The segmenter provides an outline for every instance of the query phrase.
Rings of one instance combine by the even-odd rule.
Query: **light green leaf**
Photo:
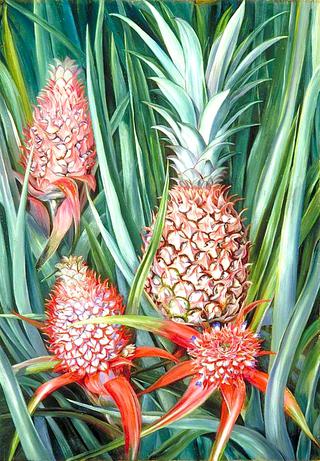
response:
[[[254,29],[251,34],[250,34],[245,38],[236,51],[232,62],[228,71],[227,79],[232,76],[232,75],[236,70],[241,62],[244,55],[249,48],[251,44],[255,42],[256,39],[266,26],[280,17],[288,13],[287,11],[283,11],[269,18],[261,24]]]
[[[204,69],[202,52],[199,40],[192,27],[187,22],[180,19],[176,19],[180,33],[181,41],[183,48],[184,58],[186,63],[185,78],[185,89],[193,101],[199,113],[201,113],[204,105],[205,87]]]
[[[179,71],[166,54],[154,40],[136,24],[130,19],[124,16],[117,14],[113,14],[111,15],[119,18],[126,23],[133,29],[138,33],[145,43],[159,60],[162,65],[174,82],[175,82],[179,85],[183,85],[183,78]]]
[[[215,54],[213,59],[209,57],[209,61],[210,67],[207,68],[206,73],[206,78],[210,97],[222,90],[224,80],[234,52],[235,50],[244,16],[245,8],[245,2],[243,1],[237,10],[230,19],[219,40],[218,44],[214,43],[212,51]]]
[[[229,79],[225,81],[224,88],[230,88],[234,86],[238,80],[242,77],[245,72],[256,59],[270,47],[279,41],[286,38],[284,35],[280,37],[276,37],[268,40],[264,42],[260,45],[253,49],[241,62],[235,71],[231,74]]]
[[[185,57],[181,46],[177,38],[167,23],[157,10],[150,2],[144,1],[143,4],[147,7],[154,17],[161,33],[164,42],[172,61],[183,77],[185,74]]]
[[[144,255],[135,275],[128,297],[126,313],[129,314],[135,314],[139,312],[139,307],[145,284],[152,263],[161,239],[163,227],[165,222],[169,187],[169,174],[167,169],[166,181],[156,220],[154,224],[151,240]]]
[[[199,131],[207,145],[211,140],[211,134],[213,130],[217,132],[219,127],[215,126],[216,119],[219,118],[220,123],[221,121],[218,116],[220,111],[223,104],[226,100],[231,90],[226,90],[219,93],[212,97],[206,106],[202,114],[199,125]]]
[[[119,201],[113,182],[106,156],[105,148],[98,115],[96,99],[92,78],[93,68],[93,60],[89,40],[89,35],[87,32],[87,74],[88,96],[92,121],[93,129],[95,136],[96,147],[100,170],[108,207],[112,224],[115,231],[115,237],[128,263],[132,270],[136,267],[137,260],[134,248],[128,232],[126,224],[123,218]]]
[[[195,128],[197,126],[196,115],[194,107],[191,99],[184,89],[169,80],[156,77],[151,79],[156,82],[164,96],[178,113],[180,117],[181,122],[188,123]]]

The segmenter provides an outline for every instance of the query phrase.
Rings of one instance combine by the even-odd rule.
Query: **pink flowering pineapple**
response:
[[[258,301],[242,308],[234,322],[223,325],[215,324],[206,328],[202,327],[201,331],[193,327],[168,320],[153,319],[140,316],[118,316],[117,323],[146,330],[169,339],[186,351],[188,358],[173,367],[153,384],[140,394],[144,394],[169,385],[179,380],[191,377],[187,390],[178,402],[163,416],[144,431],[144,436],[151,433],[182,418],[200,406],[211,396],[214,391],[219,390],[222,396],[221,417],[215,440],[210,456],[209,461],[216,461],[220,460],[233,428],[245,403],[246,393],[246,383],[253,385],[262,392],[266,391],[269,375],[257,369],[257,361],[260,356],[272,353],[261,349],[262,342],[252,330],[245,325],[244,318],[246,314],[262,301]],[[309,429],[301,409],[290,391],[286,388],[284,396],[284,406],[287,413],[316,444],[318,444]],[[106,317],[86,320],[78,323],[84,325],[100,323],[109,324],[110,320]]]
[[[151,347],[135,347],[129,330],[125,327],[117,324],[117,316],[124,312],[124,306],[121,297],[115,288],[107,281],[103,281],[91,270],[87,266],[81,257],[64,258],[58,266],[58,278],[46,306],[47,319],[44,323],[32,321],[24,317],[18,316],[39,328],[46,334],[53,361],[59,361],[53,370],[62,374],[39,386],[28,408],[32,414],[40,402],[53,392],[65,385],[78,382],[91,393],[101,397],[112,398],[119,409],[122,419],[126,450],[130,459],[135,459],[138,452],[141,427],[141,413],[138,399],[130,383],[130,370],[133,365],[133,360],[149,356],[154,356],[176,361],[175,357],[164,350]],[[112,317],[113,321],[110,325],[103,324],[76,326],[75,322],[97,317]],[[18,440],[15,436],[12,453],[14,453]]]
[[[31,212],[40,225],[49,233],[50,227],[50,220],[48,210],[43,202],[47,202],[52,215],[52,228],[51,235],[42,259],[49,258],[58,247],[61,240],[71,226],[73,221],[76,231],[80,220],[80,204],[78,187],[79,183],[86,183],[91,189],[95,189],[95,180],[92,174],[92,169],[95,163],[95,148],[91,122],[88,105],[83,86],[78,77],[80,70],[72,59],[66,58],[63,62],[57,61],[51,68],[47,84],[37,98],[38,105],[34,108],[32,124],[24,130],[24,144],[22,148],[22,165],[26,170],[29,159],[31,160],[29,179],[29,200]]]

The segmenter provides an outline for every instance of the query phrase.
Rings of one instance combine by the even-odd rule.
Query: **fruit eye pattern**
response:
[[[178,322],[197,324],[207,321],[228,322],[235,317],[245,299],[250,284],[248,280],[249,266],[248,261],[250,244],[246,236],[246,231],[240,216],[235,209],[232,197],[228,196],[228,187],[221,185],[207,185],[201,186],[176,186],[171,192],[161,241],[147,281],[146,289],[164,315]],[[151,241],[152,227],[146,231],[145,242]]]
[[[71,257],[63,260],[58,266],[58,281],[53,290],[53,294],[47,305],[48,316],[46,329],[50,351],[61,361],[60,368],[85,375],[95,373],[99,370],[101,371],[108,370],[110,360],[115,359],[129,342],[129,333],[125,327],[113,325],[88,325],[80,327],[73,326],[74,322],[88,319],[95,316],[113,316],[123,314],[124,308],[122,298],[113,286],[109,286],[108,282],[101,282],[97,277],[87,266],[81,257]]]
[[[4,461],[66,461],[105,459],[112,461],[181,460],[195,461],[292,460],[320,460],[319,418],[320,334],[319,324],[320,260],[319,234],[320,58],[320,2],[279,2],[275,0],[163,0],[159,1],[7,0],[0,7],[0,394],[3,410],[0,427],[0,458]]]
[[[243,379],[247,372],[252,370],[255,366],[261,347],[261,341],[257,338],[256,334],[246,328],[246,325],[236,326],[230,324],[220,327],[217,323],[210,332],[205,331],[200,338],[195,338],[193,347],[188,350],[188,354],[193,358],[195,367],[199,374],[200,378],[197,384],[207,386],[214,383],[217,386]]]
[[[72,59],[67,58],[62,62],[58,61],[51,67],[47,84],[38,97],[38,104],[34,109],[34,117],[33,124],[25,130],[25,147],[22,161],[25,167],[32,150],[33,152],[30,174],[39,190],[44,190],[52,185],[54,181],[62,177],[82,177],[90,174],[95,162],[95,147],[87,99],[86,100],[84,87],[79,78],[80,69]]]

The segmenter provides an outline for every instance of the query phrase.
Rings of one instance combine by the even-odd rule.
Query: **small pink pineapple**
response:
[[[47,320],[43,323],[18,316],[24,320],[39,328],[46,334],[53,361],[59,361],[53,370],[62,374],[41,385],[36,391],[28,406],[30,413],[34,412],[39,403],[62,386],[77,382],[92,394],[109,399],[113,399],[120,412],[123,426],[126,449],[130,459],[135,459],[138,453],[141,427],[141,412],[138,399],[130,383],[130,370],[133,365],[133,360],[149,356],[165,358],[177,362],[176,358],[165,350],[147,346],[135,347],[129,328],[117,324],[117,317],[125,311],[122,298],[114,287],[107,281],[102,281],[86,264],[81,257],[72,257],[62,259],[58,266],[58,277],[46,306]],[[102,324],[78,326],[74,323],[96,317],[113,317],[113,323],[109,325]],[[17,436],[13,444],[15,450],[18,441]]]
[[[51,68],[47,84],[37,98],[38,105],[34,108],[32,124],[25,129],[21,162],[25,170],[32,155],[29,179],[29,201],[32,214],[38,222],[48,232],[50,228],[50,221],[48,211],[43,202],[51,203],[50,209],[54,210],[52,220],[52,232],[42,259],[49,258],[58,247],[62,239],[74,221],[76,230],[80,220],[80,205],[78,183],[86,183],[91,189],[95,190],[95,180],[92,172],[95,162],[95,148],[91,120],[89,112],[88,103],[83,86],[78,77],[80,70],[72,59],[66,58],[63,62],[57,61]]]

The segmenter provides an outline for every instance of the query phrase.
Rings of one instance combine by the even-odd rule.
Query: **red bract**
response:
[[[142,394],[164,387],[186,377],[192,378],[184,395],[165,415],[144,431],[145,435],[153,432],[184,417],[204,403],[214,391],[219,390],[222,395],[221,417],[212,451],[209,460],[214,461],[219,460],[229,439],[231,432],[244,404],[246,395],[246,381],[265,393],[268,381],[268,374],[257,369],[257,358],[262,355],[271,354],[271,352],[261,350],[261,341],[251,329],[246,327],[244,316],[260,301],[244,307],[234,323],[221,326],[217,324],[202,331],[168,320],[153,319],[137,316],[118,316],[117,323],[146,330],[169,339],[185,349],[190,359],[174,366],[156,382],[145,390]],[[317,442],[309,429],[301,409],[290,391],[286,388],[284,398],[284,406],[287,413],[316,444]],[[80,323],[83,324],[104,322],[109,324],[109,319],[95,318]]]
[[[71,383],[78,383],[85,387],[88,391],[101,397],[112,398],[118,407],[121,415],[124,432],[126,451],[130,459],[135,459],[138,453],[141,427],[141,415],[140,406],[136,395],[129,381],[130,377],[130,370],[133,360],[143,357],[155,356],[176,361],[175,357],[164,350],[150,347],[137,347],[133,344],[130,332],[127,328],[116,323],[118,315],[123,313],[124,307],[121,297],[115,288],[106,281],[100,281],[96,274],[88,268],[81,257],[71,257],[63,259],[58,266],[58,278],[47,304],[47,321],[40,328],[47,334],[49,347],[53,355],[53,360],[60,360],[54,371],[64,373],[39,387],[29,405],[31,414],[43,399],[61,387]],[[113,318],[110,325],[102,324],[75,325],[75,322],[90,320],[96,316]],[[38,322],[29,322],[39,327]]]
[[[91,189],[95,189],[95,180],[91,172],[95,162],[95,148],[92,128],[88,105],[83,86],[78,78],[79,70],[74,62],[68,58],[62,62],[57,61],[50,71],[48,82],[37,99],[38,105],[34,108],[32,124],[24,131],[24,143],[21,162],[25,169],[32,155],[29,179],[30,209],[36,219],[47,232],[50,228],[49,214],[43,202],[55,203],[54,208],[57,208],[53,218],[52,231],[45,254],[47,258],[56,250],[63,237],[74,221],[76,229],[80,219],[80,204],[78,188],[78,182],[87,184]]]

